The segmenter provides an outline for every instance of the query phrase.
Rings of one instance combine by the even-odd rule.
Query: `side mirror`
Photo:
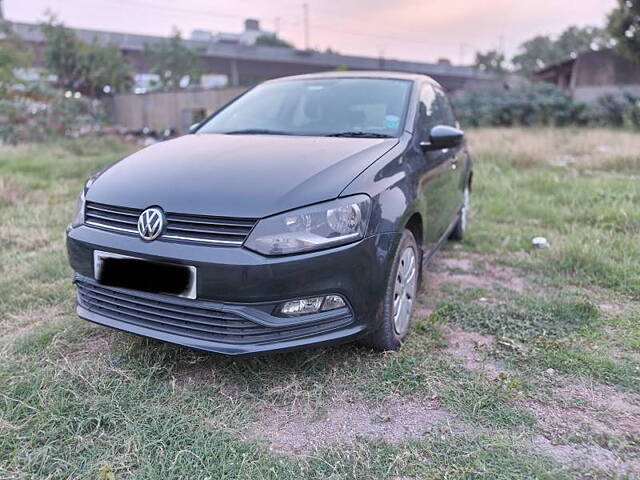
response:
[[[457,147],[462,143],[464,136],[464,132],[454,127],[443,125],[437,125],[431,129],[429,142],[421,142],[420,147],[425,151],[429,151]]]
[[[197,130],[200,125],[200,123],[199,122],[191,125],[188,130],[189,134],[193,134]]]

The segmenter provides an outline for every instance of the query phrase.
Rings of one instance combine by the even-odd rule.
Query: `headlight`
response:
[[[244,245],[250,249],[265,255],[280,255],[305,252],[336,246],[356,241],[364,237],[366,232],[369,218],[371,201],[367,195],[357,195],[304,208],[275,216],[259,221]]]
[[[84,224],[85,216],[85,197],[86,193],[89,188],[94,182],[98,174],[91,177],[86,181],[82,191],[76,199],[75,210],[71,223],[71,227],[76,227]]]
[[[85,194],[84,190],[77,196],[75,207],[75,211],[71,223],[71,227],[77,227],[84,224],[85,200]]]

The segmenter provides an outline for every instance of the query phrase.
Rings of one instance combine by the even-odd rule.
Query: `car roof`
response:
[[[390,79],[395,79],[406,80],[414,82],[420,82],[425,81],[437,85],[437,82],[427,75],[408,73],[404,72],[384,71],[373,71],[331,71],[283,77],[267,81],[268,83],[292,80],[308,80],[319,79],[342,78],[367,78]]]

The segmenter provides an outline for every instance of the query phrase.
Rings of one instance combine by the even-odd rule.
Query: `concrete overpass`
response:
[[[446,63],[435,64],[356,56],[327,52],[322,52],[263,46],[219,43],[191,40],[184,40],[186,46],[200,52],[200,59],[203,73],[226,74],[232,86],[249,86],[264,80],[289,75],[318,72],[345,68],[351,70],[383,70],[416,73],[429,75],[443,85],[446,90],[453,91],[498,82],[494,76],[481,72],[472,67],[456,66]],[[148,73],[152,66],[148,57],[145,53],[145,46],[167,41],[167,37],[162,37],[81,29],[73,29],[80,40],[89,43],[94,41],[103,45],[113,44],[117,46],[134,67],[136,73]],[[35,53],[34,66],[43,68],[45,38],[38,24],[10,23],[16,34],[32,47]]]

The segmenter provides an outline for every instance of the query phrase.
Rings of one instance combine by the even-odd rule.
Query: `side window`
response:
[[[437,123],[454,127],[456,126],[456,122],[454,114],[448,99],[442,90],[436,88],[436,101],[437,109],[436,116],[439,118]]]
[[[421,90],[419,102],[418,123],[418,130],[422,139],[427,140],[429,137],[431,129],[438,124],[434,117],[434,112],[436,109],[436,93],[431,85],[424,85]]]

